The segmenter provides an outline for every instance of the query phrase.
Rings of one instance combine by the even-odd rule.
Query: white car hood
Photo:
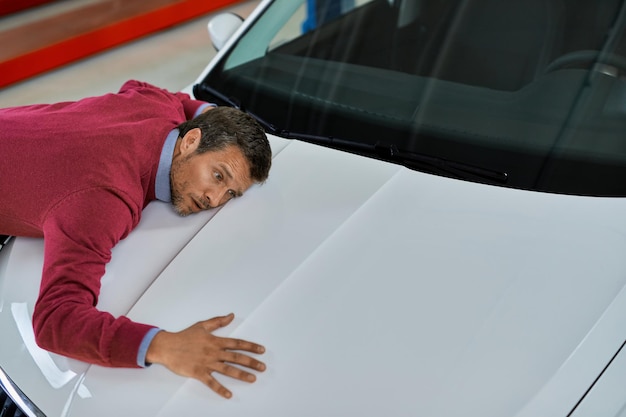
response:
[[[235,395],[225,401],[199,382],[176,376],[159,366],[136,370],[93,367],[38,350],[28,339],[24,329],[36,298],[43,246],[41,239],[18,239],[0,257],[2,347],[0,366],[47,416],[159,416],[202,415],[231,416],[479,416],[483,417],[567,415],[625,339],[626,228],[619,220],[626,211],[626,200],[556,195],[482,185],[415,172],[402,167],[312,145],[271,138],[275,156],[269,181],[219,210],[179,219],[165,203],[151,203],[138,229],[114,250],[113,260],[106,270],[99,308],[169,330],[180,330],[198,321],[234,311],[236,321],[218,334],[248,339],[265,345],[267,370],[252,385],[217,376]]]

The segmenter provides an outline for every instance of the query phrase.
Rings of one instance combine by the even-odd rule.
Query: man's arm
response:
[[[234,315],[230,315],[199,322],[180,332],[174,333],[163,331],[157,333],[149,347],[146,358],[149,363],[158,363],[164,365],[173,372],[180,375],[197,379],[225,398],[231,398],[232,393],[221,384],[212,374],[216,372],[239,380],[252,383],[256,380],[255,375],[234,365],[242,366],[252,370],[262,372],[266,368],[264,363],[242,352],[248,352],[261,355],[265,350],[263,346],[250,342],[238,339],[224,338],[213,335],[213,331],[226,326],[232,322]]]
[[[33,321],[37,343],[44,349],[87,362],[112,367],[138,367],[137,356],[144,337],[154,327],[132,321],[124,316],[115,318],[111,314],[96,309],[102,275],[109,260],[111,248],[133,228],[132,212],[138,214],[142,207],[130,208],[131,203],[112,191],[103,189],[92,189],[76,194],[60,205],[43,226],[46,243],[43,275],[39,298],[36,304]],[[232,394],[212,377],[211,373],[216,372],[249,382],[255,381],[254,374],[236,368],[236,364],[259,372],[265,369],[265,364],[241,352],[263,353],[263,346],[241,340],[217,337],[211,332],[228,324],[234,319],[232,315],[198,323],[178,333],[159,331],[149,345],[146,360],[151,363],[159,363],[178,374],[198,379],[228,399]]]
[[[130,232],[139,220],[141,206],[133,205],[132,200],[123,196],[121,192],[99,188],[91,188],[74,193],[55,206],[48,215],[43,225],[44,241],[44,265],[39,296],[33,314],[33,325],[37,342],[44,349],[87,362],[112,367],[137,367],[137,351],[143,337],[153,326],[133,322],[125,317],[114,317],[110,314],[96,309],[101,283],[113,246]]]
[[[136,80],[129,80],[123,84],[118,93],[123,93],[129,90],[136,90],[143,89],[144,91],[148,91],[161,99],[173,99],[179,102],[182,106],[186,121],[187,120],[191,120],[200,113],[198,108],[205,106],[207,103],[203,101],[191,98],[188,94],[181,92],[173,93],[161,88],[148,83]]]

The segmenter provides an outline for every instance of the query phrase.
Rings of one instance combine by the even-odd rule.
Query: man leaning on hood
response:
[[[271,164],[271,150],[264,131],[255,120],[241,111],[192,99],[185,93],[172,93],[140,81],[127,81],[117,93],[87,98],[74,102],[34,105],[0,109],[0,187],[3,195],[0,201],[0,234],[44,238],[44,263],[39,296],[33,314],[33,324],[37,342],[44,349],[87,362],[110,367],[144,367],[153,363],[161,364],[178,374],[198,379],[227,399],[233,395],[211,375],[215,372],[253,383],[256,375],[250,371],[265,371],[265,364],[246,353],[264,353],[263,346],[243,340],[217,337],[211,332],[230,324],[233,314],[199,322],[180,332],[174,333],[96,309],[102,277],[114,246],[138,225],[143,208],[152,200],[171,202],[175,211],[182,216],[219,206],[241,195],[253,184],[266,181]]]

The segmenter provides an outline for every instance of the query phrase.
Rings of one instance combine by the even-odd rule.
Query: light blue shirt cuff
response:
[[[201,114],[203,110],[207,108],[208,107],[218,107],[217,104],[211,103],[205,103],[201,105],[200,105],[196,111],[194,115],[194,118]]]
[[[155,336],[162,329],[158,328],[152,328],[147,332],[142,341],[140,345],[137,357],[137,363],[139,367],[146,367],[151,365],[146,362],[146,357],[149,346]]]

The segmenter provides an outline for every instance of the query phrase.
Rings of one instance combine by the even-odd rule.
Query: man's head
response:
[[[172,161],[171,180],[172,203],[179,214],[184,215],[221,205],[232,198],[242,195],[253,183],[262,183],[268,178],[271,161],[271,149],[263,129],[252,117],[238,110],[227,107],[218,107],[180,125],[179,136]]]

